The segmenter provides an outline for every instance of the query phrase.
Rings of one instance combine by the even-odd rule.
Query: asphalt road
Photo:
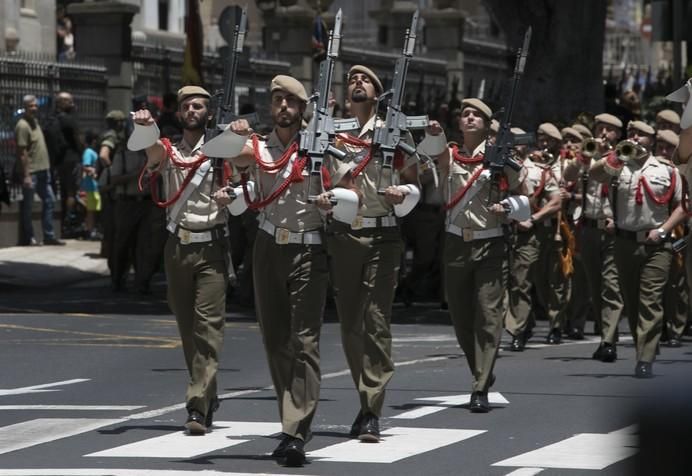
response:
[[[644,381],[633,378],[634,349],[624,333],[617,363],[606,364],[590,360],[597,341],[593,336],[555,346],[542,345],[545,328],[538,326],[537,335],[523,354],[502,350],[496,368],[497,382],[491,391],[492,412],[472,415],[465,406],[470,392],[470,376],[445,312],[429,307],[397,308],[393,326],[396,372],[388,390],[381,426],[384,438],[378,445],[349,440],[347,433],[357,410],[357,399],[341,348],[338,326],[331,311],[327,316],[321,342],[323,382],[313,438],[307,445],[308,463],[302,468],[284,468],[268,455],[278,443],[278,413],[258,329],[252,311],[232,307],[226,322],[226,336],[219,378],[222,403],[212,432],[200,438],[183,435],[186,374],[175,322],[165,304],[161,285],[152,296],[114,295],[98,280],[60,290],[16,289],[0,298],[0,475],[184,475],[201,470],[202,474],[413,475],[644,475],[639,436],[640,408],[664,410],[655,420],[666,429],[691,418],[686,406],[676,407],[676,396],[690,397],[692,353],[689,339],[678,349],[663,347],[654,368],[656,378]],[[656,441],[666,442],[667,430],[654,434]]]

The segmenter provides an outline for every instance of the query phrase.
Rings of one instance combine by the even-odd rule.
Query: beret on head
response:
[[[125,114],[120,110],[112,110],[107,113],[106,118],[106,119],[118,121],[124,121],[125,119]]]
[[[603,113],[595,116],[595,123],[602,123],[614,126],[621,129],[623,128],[623,124],[621,120],[615,116],[611,114],[607,113]]]
[[[666,121],[676,125],[680,125],[680,116],[674,111],[670,109],[664,109],[659,112],[656,116],[656,120]]]
[[[563,138],[568,135],[570,135],[576,138],[580,141],[584,140],[583,139],[583,135],[576,129],[572,127],[566,127],[561,130],[561,133],[563,137]]]
[[[512,134],[516,135],[521,134],[525,134],[526,132],[522,129],[518,127],[512,127],[510,130]]]
[[[271,80],[270,92],[274,92],[276,90],[281,90],[289,93],[297,97],[307,103],[308,97],[305,88],[301,82],[291,76],[283,75],[277,75]]]
[[[348,79],[352,74],[359,73],[364,74],[369,77],[371,81],[374,85],[378,94],[381,94],[384,90],[383,86],[380,80],[377,76],[372,70],[365,66],[361,65],[354,65],[349,69],[348,74]]]
[[[204,97],[208,99],[211,97],[210,93],[203,88],[199,86],[184,86],[177,91],[177,97],[178,103],[180,103],[187,98],[193,96],[199,96]]]
[[[674,132],[670,130],[662,130],[657,132],[656,136],[656,140],[665,142],[676,147],[679,145],[679,135]]]
[[[473,107],[479,111],[485,116],[488,121],[491,121],[492,117],[492,111],[490,107],[481,100],[476,98],[468,98],[462,100],[462,112],[465,107]]]
[[[630,121],[628,125],[628,131],[633,129],[648,135],[654,136],[656,132],[655,132],[654,128],[642,121],[636,120],[634,121]]]
[[[574,124],[570,127],[576,130],[581,134],[583,138],[586,138],[593,137],[593,135],[589,128],[584,125],[580,124]]]
[[[546,122],[539,125],[537,132],[540,134],[544,134],[552,138],[560,141],[563,140],[562,135],[556,126],[551,123]]]

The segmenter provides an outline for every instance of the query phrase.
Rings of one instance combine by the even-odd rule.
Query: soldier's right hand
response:
[[[239,119],[230,123],[229,128],[231,131],[239,135],[250,135],[253,131],[249,123],[246,119]]]
[[[213,197],[219,206],[224,206],[229,204],[232,200],[230,193],[232,188],[227,186],[219,189],[215,192]]]
[[[141,109],[135,112],[131,112],[132,118],[134,123],[144,126],[150,126],[155,124],[155,121],[151,114],[151,112],[147,109]]]

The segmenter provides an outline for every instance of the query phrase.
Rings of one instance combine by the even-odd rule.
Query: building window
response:
[[[158,29],[161,30],[167,31],[168,29],[169,4],[168,0],[158,0]]]

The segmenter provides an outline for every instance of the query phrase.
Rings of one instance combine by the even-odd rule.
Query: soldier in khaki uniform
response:
[[[301,123],[308,99],[306,91],[300,82],[290,76],[278,75],[271,82],[271,107],[274,129],[265,141],[253,136],[240,156],[232,159],[236,167],[256,180],[259,198],[249,206],[260,211],[259,226],[253,249],[254,286],[256,309],[278,403],[283,435],[282,440],[272,455],[284,459],[288,466],[301,466],[305,460],[304,444],[311,436],[310,426],[319,401],[320,377],[319,339],[328,282],[327,254],[323,242],[323,219],[318,206],[330,208],[328,193],[322,193],[315,203],[308,203],[307,186],[309,171],[297,153]],[[249,126],[245,120],[231,123],[231,129],[240,134],[249,134]],[[301,173],[302,180],[291,180],[291,170]],[[320,182],[311,184],[311,193],[321,190]],[[282,193],[283,184],[288,184]]]
[[[681,120],[679,115],[674,111],[670,109],[664,109],[657,113],[656,118],[656,131],[670,130],[676,134],[680,134],[680,124]]]
[[[226,213],[211,196],[214,185],[209,161],[201,152],[206,124],[210,116],[209,107],[210,94],[199,86],[185,86],[178,91],[179,110],[184,128],[182,139],[173,145],[165,138],[146,145],[147,169],[162,176],[166,200],[169,235],[164,250],[164,261],[168,287],[168,303],[176,317],[190,379],[187,389],[186,402],[188,417],[185,426],[190,434],[203,435],[212,424],[213,412],[218,408],[217,389],[217,374],[220,352],[223,344],[225,294],[231,268],[227,242]],[[142,135],[158,138],[158,127],[150,134],[155,122],[149,111],[145,109],[134,112],[135,129],[129,142]],[[184,180],[190,173],[193,177],[188,185],[183,187]]]
[[[504,173],[508,190],[502,190],[500,184],[479,174],[482,170],[487,137],[492,110],[479,99],[470,98],[462,100],[462,111],[459,126],[464,135],[464,144],[461,148],[451,147],[446,158],[438,160],[447,200],[446,232],[444,250],[445,284],[449,307],[457,338],[473,376],[472,391],[469,407],[472,412],[485,413],[489,411],[488,390],[494,382],[493,370],[499,347],[503,324],[503,301],[507,250],[505,238],[507,219],[499,202],[505,198],[507,191],[519,188],[519,173],[506,166]],[[481,182],[480,188],[473,187]]]
[[[649,378],[653,376],[652,365],[661,335],[663,319],[663,291],[670,272],[672,253],[669,237],[673,228],[685,216],[678,205],[682,198],[682,180],[676,168],[660,162],[650,152],[653,145],[654,129],[642,121],[632,121],[628,126],[628,140],[641,145],[625,162],[617,158],[623,155],[610,154],[592,164],[590,173],[593,178],[601,182],[607,182],[612,177],[617,177],[616,190],[611,192],[616,229],[615,257],[626,313],[635,342],[637,361],[635,372],[636,378]]]
[[[664,325],[662,341],[666,342],[669,347],[680,347],[682,335],[688,320],[689,312],[689,296],[687,278],[687,273],[685,267],[687,248],[674,254],[671,266],[671,273],[664,292]],[[658,160],[671,166],[676,166],[681,176],[687,176],[688,162],[682,163],[674,153],[679,144],[679,137],[673,130],[665,129],[657,131],[655,155]],[[674,227],[671,237],[673,241],[683,238],[688,232],[688,220]]]
[[[516,233],[514,237],[511,252],[509,280],[509,297],[510,309],[505,324],[506,329],[513,336],[510,351],[523,351],[526,343],[532,334],[535,304],[532,298],[532,286],[540,286],[540,281],[546,279],[545,267],[539,268],[539,262],[548,262],[550,271],[549,275],[557,282],[558,259],[553,242],[557,224],[555,218],[561,207],[561,200],[558,179],[551,165],[540,163],[535,153],[523,160],[524,170],[522,177],[523,189],[529,197],[533,212],[530,219],[516,224]],[[543,306],[548,309],[547,296],[539,293],[539,299],[543,297]],[[551,255],[541,261],[541,257],[545,252]],[[554,126],[550,133],[560,132]],[[557,308],[560,303],[556,302],[553,307]]]
[[[536,288],[536,293],[540,303],[547,313],[550,329],[545,341],[550,344],[559,344],[561,340],[567,305],[570,293],[570,277],[564,275],[561,267],[560,256],[566,244],[561,234],[560,223],[563,219],[562,212],[562,200],[555,216],[540,220],[536,229],[536,234],[539,244],[539,256],[537,266],[538,274],[534,284]],[[538,159],[533,162],[558,184],[562,184],[562,166],[560,158],[560,152],[562,136],[559,130],[552,123],[544,123],[538,126],[537,135],[537,145],[539,150],[533,154]]]
[[[615,260],[615,227],[609,199],[609,184],[599,182],[590,177],[588,173],[592,162],[599,159],[614,148],[622,134],[622,121],[611,114],[604,113],[595,116],[594,134],[598,142],[598,149],[593,157],[583,155],[566,163],[564,173],[566,180],[577,182],[576,199],[581,205],[578,239],[581,258],[585,268],[589,291],[588,297],[582,299],[591,301],[601,335],[601,343],[593,355],[594,359],[612,363],[617,359],[616,344],[618,333],[618,325],[624,304],[623,303]]]
[[[379,441],[379,421],[385,397],[385,389],[394,372],[391,350],[392,337],[390,328],[391,310],[398,277],[403,249],[401,234],[393,206],[404,201],[404,192],[394,186],[388,186],[383,195],[378,194],[378,179],[381,161],[379,154],[369,155],[369,146],[345,146],[348,155],[344,162],[353,167],[352,173],[357,187],[363,193],[362,206],[354,222],[350,225],[333,221],[327,228],[327,241],[330,260],[330,276],[341,327],[343,349],[360,399],[360,409],[352,426],[350,436],[372,442]],[[358,118],[361,128],[356,139],[364,143],[372,138],[376,122],[376,99],[383,89],[380,79],[367,67],[356,65],[349,70],[347,94],[352,115]],[[399,176],[405,181],[417,182],[417,168],[415,159],[408,158],[403,166],[394,164],[399,170],[393,174],[392,182],[395,186]]]

